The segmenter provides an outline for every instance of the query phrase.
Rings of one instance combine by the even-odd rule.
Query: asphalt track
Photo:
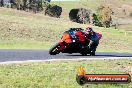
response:
[[[0,62],[16,61],[21,61],[36,60],[49,60],[56,59],[54,60],[61,59],[67,59],[65,60],[72,59],[76,59],[83,58],[81,59],[85,58],[87,59],[102,58],[112,58],[110,59],[114,58],[118,58],[116,59],[123,58],[128,58],[132,59],[132,53],[124,53],[108,52],[98,52],[97,51],[96,56],[82,56],[78,53],[74,54],[66,54],[62,53],[55,55],[49,55],[48,50],[31,50],[15,49],[0,49]]]

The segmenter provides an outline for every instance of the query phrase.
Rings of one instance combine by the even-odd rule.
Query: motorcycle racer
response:
[[[86,35],[86,39],[89,39],[90,41],[88,46],[91,51],[90,55],[94,56],[95,54],[96,49],[99,43],[100,38],[101,40],[102,34],[95,32],[93,30],[91,26],[88,26],[84,32]]]

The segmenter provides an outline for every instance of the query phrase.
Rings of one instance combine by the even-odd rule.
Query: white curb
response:
[[[107,57],[103,58],[84,58],[70,59],[53,59],[39,60],[32,60],[18,61],[12,61],[0,62],[0,65],[7,64],[12,64],[25,63],[39,62],[53,61],[76,61],[87,60],[91,60],[104,59],[112,59],[110,60],[115,59],[132,59],[132,57]]]

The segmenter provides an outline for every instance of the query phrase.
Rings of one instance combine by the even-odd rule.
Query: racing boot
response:
[[[90,55],[91,56],[95,56],[95,52],[97,47],[95,47],[95,48],[91,50]]]

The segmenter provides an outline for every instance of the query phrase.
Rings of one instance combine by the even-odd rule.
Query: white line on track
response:
[[[104,59],[112,59],[110,60],[115,59],[132,59],[132,57],[107,57],[103,58],[84,58],[70,59],[54,59],[40,60],[32,60],[18,61],[12,61],[0,62],[0,65],[9,64],[13,64],[26,63],[39,62],[53,61],[76,61],[87,60],[91,60]]]

